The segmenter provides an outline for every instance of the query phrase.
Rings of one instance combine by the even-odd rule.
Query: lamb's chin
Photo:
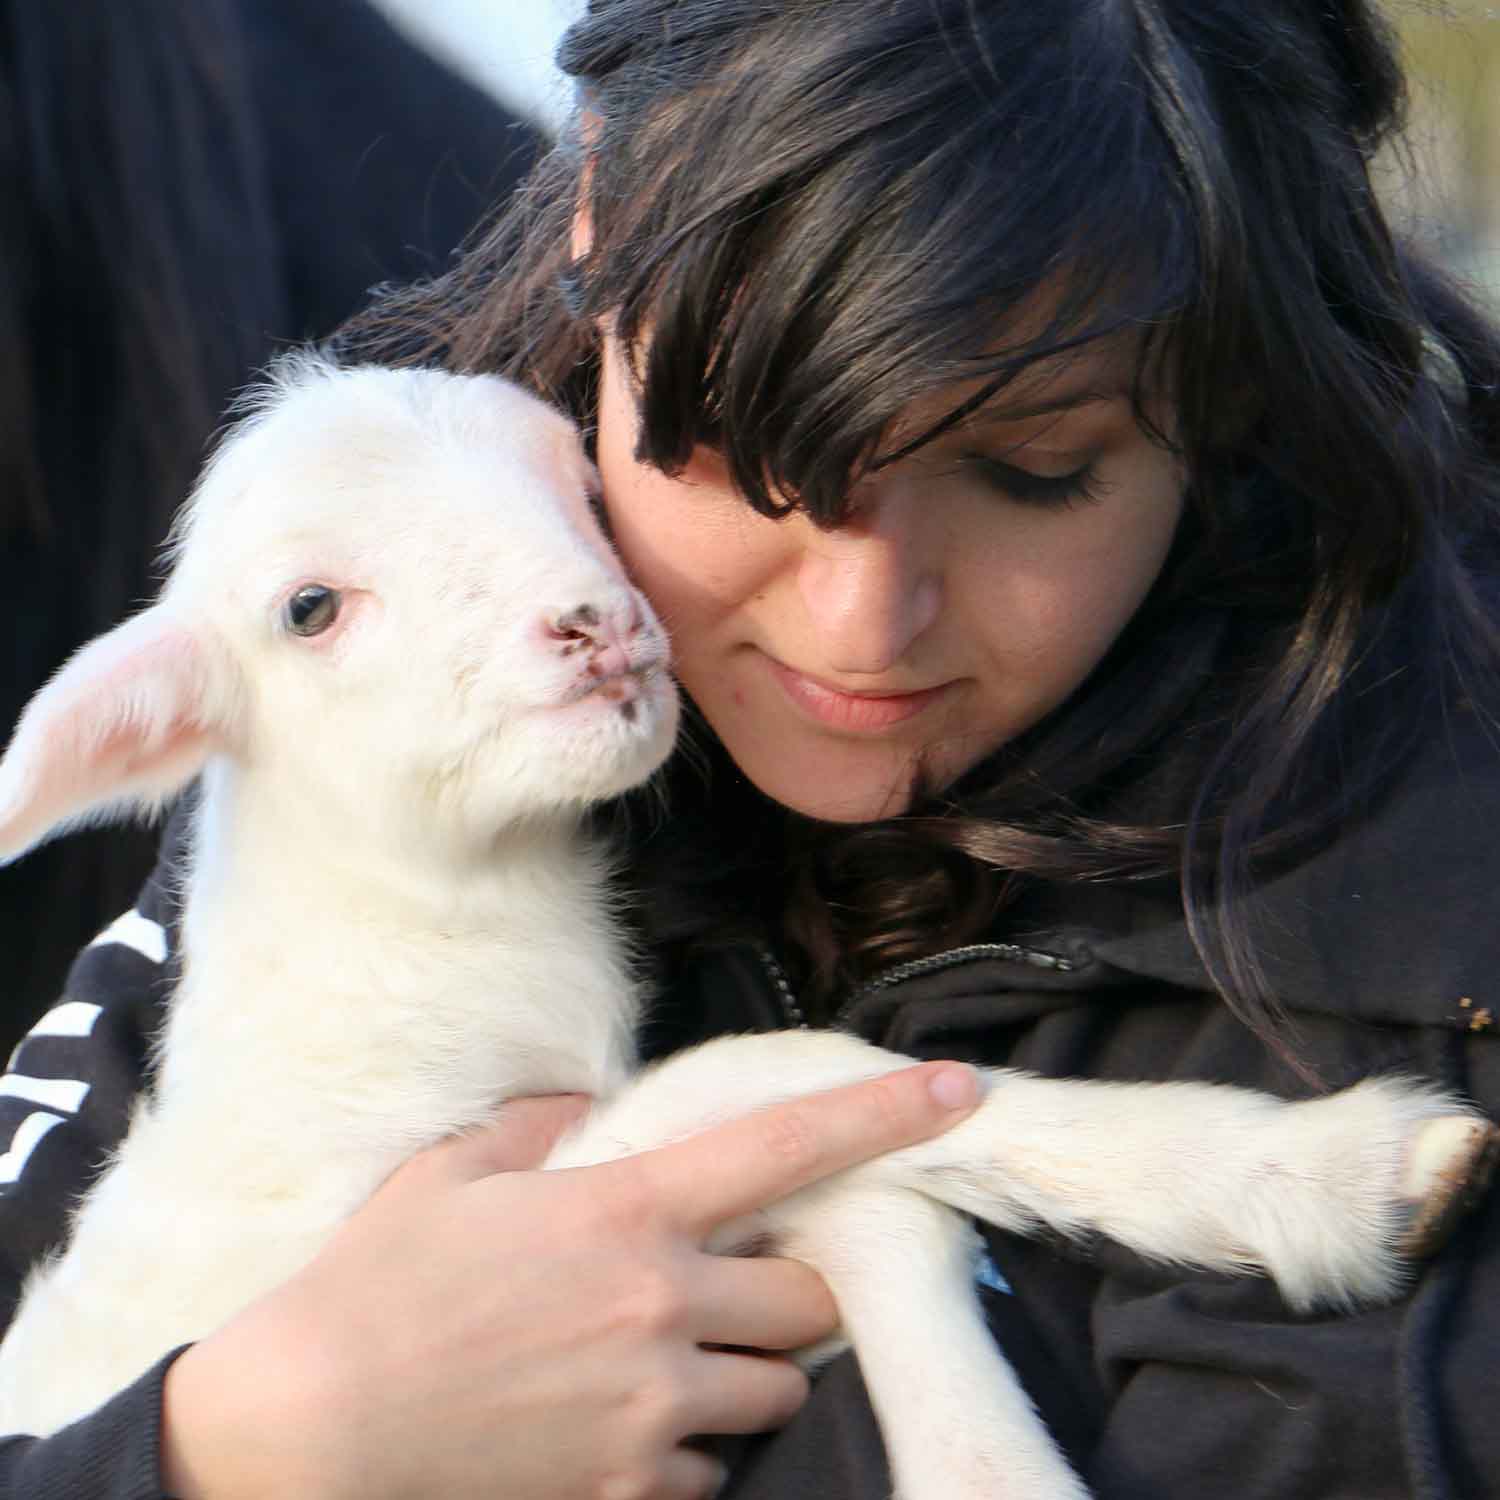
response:
[[[646,679],[637,690],[622,696],[605,689],[557,709],[548,727],[556,730],[557,779],[574,784],[581,797],[593,802],[615,796],[648,779],[665,761],[675,742],[679,719],[679,700],[669,678],[664,674]]]
[[[496,827],[554,812],[566,815],[621,794],[649,779],[668,757],[675,742],[680,714],[677,694],[669,676],[649,677],[632,697],[622,698],[595,693],[532,709],[510,719],[471,747],[453,767],[457,773],[448,778],[449,806],[464,806],[466,821],[477,827]]]

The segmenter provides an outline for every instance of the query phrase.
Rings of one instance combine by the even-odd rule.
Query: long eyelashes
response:
[[[1053,476],[1039,475],[982,454],[967,454],[962,459],[963,466],[977,474],[982,481],[1007,498],[1021,504],[1045,508],[1065,508],[1073,505],[1098,502],[1108,487],[1101,482],[1092,461],[1068,474]]]
[[[1097,473],[1097,461],[1092,459],[1070,473],[1059,475],[1041,475],[986,454],[971,452],[961,454],[948,466],[948,472],[961,471],[973,476],[999,496],[1015,503],[1040,509],[1061,509],[1100,502],[1113,487]],[[694,461],[707,461],[715,466],[714,479],[727,485],[729,481],[721,452],[710,441],[701,440],[694,449]]]

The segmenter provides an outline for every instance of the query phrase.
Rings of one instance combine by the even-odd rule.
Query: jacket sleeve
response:
[[[175,868],[182,848],[181,816],[169,827],[158,865],[134,909],[113,923],[81,953],[72,966],[63,997],[19,1043],[0,1082],[0,1316],[9,1323],[29,1269],[64,1241],[70,1208],[96,1177],[125,1132],[134,1100],[149,1083],[150,1049],[175,969]],[[0,1440],[0,1500],[160,1500],[159,1447],[162,1378],[174,1354],[89,1416],[44,1439],[12,1435]]]
[[[163,1500],[159,1453],[162,1380],[178,1350],[89,1416],[44,1439],[21,1436],[0,1440],[0,1496],[5,1500],[136,1500]]]

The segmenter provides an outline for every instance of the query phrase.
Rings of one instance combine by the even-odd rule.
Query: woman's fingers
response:
[[[777,1257],[747,1258],[704,1256],[699,1259],[696,1302],[706,1322],[696,1333],[699,1342],[773,1351],[798,1350],[832,1335],[839,1323],[837,1306],[822,1277],[802,1263]]]
[[[426,1153],[434,1159],[435,1169],[452,1173],[456,1180],[469,1181],[499,1173],[528,1170],[539,1167],[562,1134],[588,1111],[592,1102],[586,1095],[570,1094],[520,1098],[505,1103],[492,1122],[454,1137]]]
[[[700,1352],[702,1364],[693,1381],[694,1396],[688,1416],[693,1434],[744,1435],[775,1430],[785,1425],[800,1409],[808,1394],[809,1382],[804,1372],[787,1358],[708,1349]]]
[[[786,1422],[806,1398],[806,1378],[788,1360],[703,1346],[800,1347],[829,1333],[837,1314],[813,1272],[783,1260],[737,1261],[704,1252],[712,1228],[862,1159],[924,1139],[964,1116],[979,1096],[978,1078],[966,1067],[930,1064],[763,1111],[654,1152],[577,1170],[529,1171],[587,1106],[578,1097],[515,1101],[492,1124],[421,1153],[395,1174],[295,1279],[183,1355],[169,1381],[165,1446],[178,1472],[239,1476],[226,1495],[310,1492],[304,1476],[317,1475],[326,1493],[396,1496],[432,1493],[467,1500],[500,1493],[557,1500],[610,1492],[650,1494],[656,1500],[704,1500],[723,1478],[712,1456],[683,1445],[692,1434],[761,1432]],[[338,1411],[301,1423],[308,1392],[339,1391]],[[281,1374],[247,1388],[235,1379],[249,1363]],[[269,1421],[289,1438],[271,1447],[253,1440]]]
[[[727,1476],[726,1468],[720,1461],[696,1449],[680,1447],[665,1457],[660,1465],[656,1483],[650,1491],[653,1500],[708,1500],[720,1490]]]
[[[766,1108],[676,1143],[628,1159],[649,1201],[678,1205],[678,1223],[688,1232],[704,1237],[719,1225],[785,1197],[807,1185],[857,1163],[936,1135],[970,1113],[981,1097],[980,1081],[973,1069],[958,1063],[935,1063],[900,1069],[878,1078]]]

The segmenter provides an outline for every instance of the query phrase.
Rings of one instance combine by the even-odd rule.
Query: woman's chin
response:
[[[801,816],[830,823],[860,824],[897,816],[909,808],[916,771],[909,763],[887,768],[819,765],[815,756],[799,762],[777,757],[771,765],[739,762],[741,771],[764,795]]]

